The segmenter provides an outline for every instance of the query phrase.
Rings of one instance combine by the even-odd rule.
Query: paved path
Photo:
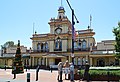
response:
[[[52,74],[50,71],[46,70],[40,70],[39,73],[39,77],[38,81],[35,81],[35,75],[36,77],[35,73],[37,71],[33,69],[31,70],[27,70],[29,71],[22,73],[24,74],[18,74],[16,79],[11,79],[13,78],[13,74],[11,74],[12,69],[11,71],[11,69],[7,69],[6,72],[4,69],[0,69],[0,82],[27,82],[27,73],[30,73],[30,77],[31,81],[29,82],[58,82],[57,77],[57,71],[53,71]],[[64,74],[63,77],[63,82],[71,82],[69,80],[65,80],[64,78]],[[84,81],[75,80],[75,82],[82,82]],[[97,82],[98,81],[91,81],[93,82]],[[103,82],[103,81],[99,81],[99,82]],[[106,81],[104,81],[104,82],[108,82]]]

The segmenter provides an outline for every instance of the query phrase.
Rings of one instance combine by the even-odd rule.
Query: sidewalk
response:
[[[0,82],[27,82],[27,73],[30,73],[30,79],[31,81],[29,82],[58,82],[57,78],[58,72],[59,71],[54,71],[51,73],[50,71],[46,70],[40,70],[39,73],[38,77],[38,81],[34,81],[36,80],[36,70],[34,69],[28,70],[26,73],[26,71],[22,74],[18,74],[16,78],[17,79],[13,79],[13,74],[11,74],[12,69],[11,71],[11,69],[7,69],[6,72],[4,69],[0,69]],[[63,77],[63,82],[70,82],[70,80],[65,80],[64,77],[64,73],[63,75],[62,79]],[[89,81],[92,82],[108,82],[106,81]],[[82,81],[76,80],[73,82],[85,82],[87,81]],[[112,82],[116,82],[114,81],[109,81]]]

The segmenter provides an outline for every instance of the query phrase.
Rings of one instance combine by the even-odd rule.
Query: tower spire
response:
[[[61,6],[64,6],[62,4],[62,0],[61,1]]]

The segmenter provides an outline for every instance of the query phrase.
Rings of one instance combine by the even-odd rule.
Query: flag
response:
[[[76,39],[77,33],[74,27],[74,41]]]
[[[92,21],[92,16],[90,14],[90,21]]]

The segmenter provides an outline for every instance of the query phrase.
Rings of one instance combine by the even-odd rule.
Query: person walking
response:
[[[70,65],[68,61],[67,59],[63,66],[65,75],[65,81],[67,78],[66,77],[68,73],[69,75],[69,69]]]

